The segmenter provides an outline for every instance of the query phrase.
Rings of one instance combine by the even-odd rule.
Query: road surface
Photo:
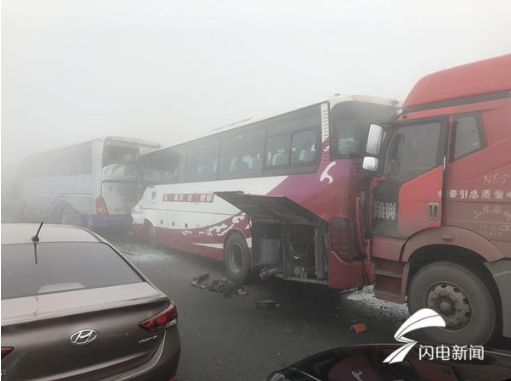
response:
[[[395,331],[408,316],[407,307],[380,301],[374,298],[369,289],[342,294],[321,286],[297,283],[275,279],[244,286],[248,294],[225,297],[220,293],[194,287],[190,284],[192,278],[204,273],[210,273],[209,284],[213,279],[226,278],[222,263],[180,252],[155,250],[135,245],[117,245],[130,261],[177,304],[182,345],[182,352],[178,375],[179,381],[257,381],[262,381],[272,371],[289,365],[307,356],[326,349],[352,344],[394,342],[393,337]],[[272,299],[279,305],[273,309],[256,309],[256,301]],[[358,334],[350,331],[350,326],[360,322],[367,324],[367,332]]]

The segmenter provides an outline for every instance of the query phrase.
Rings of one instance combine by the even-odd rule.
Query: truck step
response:
[[[403,303],[406,301],[401,299],[401,295],[399,294],[384,290],[379,290],[375,289],[374,292],[376,297],[383,300],[396,303]]]
[[[295,276],[289,277],[283,277],[282,274],[275,274],[275,276],[276,276],[283,279],[294,281],[305,283],[311,283],[315,284],[328,285],[328,281],[326,280],[310,279],[298,277],[293,277]]]
[[[398,272],[388,271],[390,270],[375,269],[375,275],[378,275],[396,278],[402,279],[402,273]]]

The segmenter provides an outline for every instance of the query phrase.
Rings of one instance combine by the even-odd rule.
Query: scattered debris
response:
[[[226,278],[222,278],[213,280],[208,289],[209,291],[220,292],[218,293],[228,294],[237,293],[238,288],[236,285],[230,284]]]
[[[229,297],[233,294],[242,295],[247,295],[248,293],[244,288],[237,284],[231,282],[226,278],[214,279],[210,284],[206,283],[210,276],[210,273],[206,273],[193,278],[191,282],[193,286],[202,289],[207,289],[214,292],[222,293],[224,297]]]
[[[199,288],[204,289],[208,286],[207,285],[205,281],[209,278],[210,274],[208,273],[204,273],[206,274],[199,275],[198,277],[194,277],[191,282],[194,287],[198,287]]]
[[[277,305],[275,301],[271,300],[261,300],[256,302],[256,308],[261,309],[272,309]]]
[[[365,324],[361,323],[356,323],[358,324],[355,324],[350,327],[351,331],[356,332],[354,333],[359,333],[366,332],[367,330],[367,328]]]
[[[210,274],[208,273],[204,273],[206,274],[203,274],[197,277],[197,279],[199,282],[203,282],[209,278],[210,276]]]
[[[260,271],[259,276],[261,280],[265,280],[269,278],[274,275],[282,272],[282,268],[277,266],[275,267],[265,268]]]
[[[349,288],[338,291],[338,295],[347,295],[355,292],[360,291],[363,289],[363,286],[361,286],[357,287]]]

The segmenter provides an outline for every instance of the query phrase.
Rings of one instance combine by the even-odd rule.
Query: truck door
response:
[[[438,119],[425,119],[399,123],[391,130],[385,144],[382,177],[372,191],[372,233],[377,237],[382,236],[405,239],[414,233],[427,228],[440,227],[442,215],[442,194],[444,178],[445,154],[448,125],[448,117]],[[394,246],[396,250],[400,250],[401,244]],[[393,254],[394,259],[398,259],[398,253]]]

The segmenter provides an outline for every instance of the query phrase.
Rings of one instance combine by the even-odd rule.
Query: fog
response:
[[[246,2],[235,1],[195,2],[105,0],[49,0],[43,1],[7,0],[2,2],[2,176],[4,192],[21,158],[27,154],[107,135],[136,137],[171,144],[216,127],[249,117],[282,112],[319,101],[334,93],[375,95],[403,100],[415,82],[425,74],[460,64],[511,52],[511,3],[507,1],[330,1],[300,2],[295,0]]]

